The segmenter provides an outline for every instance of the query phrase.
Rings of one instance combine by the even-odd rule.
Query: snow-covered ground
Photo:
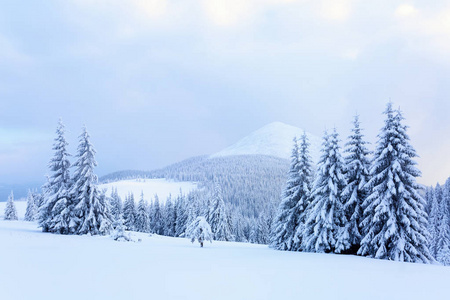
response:
[[[441,266],[391,262],[351,256],[286,252],[275,251],[261,245],[220,242],[206,243],[204,248],[185,239],[133,233],[136,240],[141,238],[141,242],[116,242],[108,237],[68,236],[41,233],[34,223],[19,221],[0,221],[0,299],[163,299],[191,299],[195,300],[248,299],[351,299],[365,300],[376,299],[449,299],[450,268]]]
[[[184,195],[198,188],[196,182],[180,182],[163,179],[134,179],[132,180],[122,180],[100,185],[100,188],[106,188],[108,196],[110,193],[112,188],[117,188],[118,192],[123,201],[130,192],[134,194],[135,201],[138,202],[142,191],[144,194],[144,199],[148,201],[153,200],[156,193],[160,201],[164,203],[169,196],[175,197],[180,194],[180,189]]]
[[[280,122],[273,122],[257,130],[225,149],[210,156],[213,157],[218,157],[236,155],[250,155],[254,154],[263,155],[268,155],[288,159],[290,158],[292,151],[294,137],[300,138],[303,133],[303,129]],[[310,152],[314,161],[318,161],[320,155],[321,139],[313,134],[306,132],[310,143]]]

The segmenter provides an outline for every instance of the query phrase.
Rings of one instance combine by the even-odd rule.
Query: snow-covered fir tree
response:
[[[435,188],[432,192],[432,198],[430,206],[430,212],[428,218],[429,244],[428,242],[430,252],[432,256],[436,258],[437,253],[438,249],[437,237],[439,236],[440,225],[442,217],[441,206],[443,199],[443,191],[441,187],[438,182]]]
[[[97,177],[94,172],[94,167],[98,165],[95,159],[95,151],[90,141],[90,138],[85,126],[83,127],[81,135],[79,137],[79,143],[77,151],[76,160],[74,164],[75,169],[73,179],[73,183],[71,191],[71,195],[74,202],[75,214],[77,221],[77,234],[81,234],[102,235],[109,234],[112,228],[112,218],[109,206],[110,201],[107,198],[106,191],[100,191],[97,185]]]
[[[123,205],[122,202],[121,198],[118,193],[117,190],[117,188],[113,188],[111,192],[110,198],[111,202],[110,206],[112,215],[114,220],[115,220],[122,216]]]
[[[149,218],[147,205],[144,199],[144,196],[142,191],[141,195],[140,200],[138,204],[136,215],[135,230],[139,232],[149,232]]]
[[[134,231],[136,228],[136,217],[137,213],[135,204],[134,195],[131,193],[129,193],[125,200],[123,208],[123,213],[124,225],[126,230]]]
[[[389,103],[384,113],[386,117],[385,124],[378,137],[378,142],[370,170],[370,178],[368,185],[370,192],[364,203],[363,231],[365,235],[362,240],[358,254],[381,259],[387,259],[397,261],[430,263],[433,259],[427,246],[428,242],[427,217],[425,211],[425,201],[419,193],[420,187],[416,182],[415,178],[420,176],[420,172],[416,167],[414,159],[417,155],[414,149],[409,142],[409,138],[406,132],[407,127],[402,124],[403,118],[401,112],[392,108],[392,103]]]
[[[48,178],[48,181],[44,187],[44,191],[43,202],[39,209],[39,224],[44,232],[50,232],[64,234],[74,233],[76,230],[77,220],[74,211],[74,206],[73,199],[69,194],[71,187],[71,180],[69,172],[70,164],[68,157],[70,156],[67,151],[67,143],[64,136],[65,130],[64,125],[60,119],[56,132],[56,137],[53,145],[54,155],[49,164],[51,174]]]
[[[291,214],[291,218],[296,225],[296,227],[291,250],[296,251],[303,251],[303,238],[305,230],[307,213],[311,200],[312,161],[309,152],[310,145],[305,132],[300,138],[299,159],[299,166],[298,189],[298,200]]]
[[[175,205],[176,215],[176,223],[175,230],[176,228],[175,236],[178,237],[182,236],[186,230],[188,217],[186,198],[180,192],[180,194],[177,198]]]
[[[344,152],[348,154],[345,159],[347,185],[342,192],[342,197],[347,221],[344,228],[340,234],[341,244],[345,245],[349,245],[348,249],[343,249],[343,251],[355,254],[359,248],[362,236],[362,232],[361,223],[363,215],[363,210],[362,205],[367,195],[367,184],[369,177],[370,162],[368,156],[370,153],[366,146],[368,144],[364,139],[360,126],[359,116],[355,116],[353,124],[352,134],[348,137],[348,141]]]
[[[341,194],[346,184],[344,173],[344,164],[340,152],[338,132],[334,129],[333,133],[329,135],[325,133],[323,141],[322,155],[318,165],[318,170],[312,195],[313,199],[308,210],[308,217],[305,228],[304,243],[304,250],[314,252],[323,252],[327,253],[332,252],[340,253],[350,246],[344,239],[340,239],[342,231],[347,221],[345,217],[343,202]]]
[[[29,190],[27,196],[27,204],[25,216],[24,220],[27,221],[35,221],[37,217],[38,209],[38,208],[34,194],[31,190]]]
[[[229,226],[227,213],[220,186],[216,184],[213,196],[210,202],[211,208],[209,209],[210,213],[210,225],[214,236],[214,240],[221,241],[232,241],[233,237],[231,233],[231,230]]]
[[[297,227],[297,217],[295,214],[296,207],[302,196],[301,194],[300,177],[300,170],[299,149],[297,139],[294,137],[291,157],[291,161],[286,186],[282,194],[281,201],[279,205],[277,213],[272,226],[271,243],[271,247],[278,250],[292,250],[292,246],[294,241],[294,237]]]
[[[14,203],[14,195],[12,191],[11,191],[6,204],[4,214],[4,220],[18,220],[18,216],[16,207]]]
[[[435,257],[437,261],[446,266],[450,266],[450,177],[446,182],[444,186],[442,199],[440,202],[440,209],[439,209],[441,216],[437,221],[436,244],[436,255]]]
[[[175,236],[175,231],[176,231],[175,227],[176,223],[176,213],[172,199],[171,195],[170,194],[166,201],[163,212],[163,219],[164,235],[169,236]]]
[[[210,226],[206,220],[204,216],[198,216],[192,223],[188,225],[186,232],[186,237],[190,239],[192,243],[196,240],[199,242],[201,247],[203,247],[204,241],[208,241],[212,242],[213,238],[213,234]]]
[[[164,222],[161,208],[159,200],[159,196],[155,195],[152,207],[152,214],[150,217],[151,223],[150,228],[151,232],[159,235],[163,235],[164,233]]]

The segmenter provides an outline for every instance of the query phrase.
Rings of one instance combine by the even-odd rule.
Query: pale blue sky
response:
[[[42,181],[51,153],[52,141],[58,118],[62,117],[68,129],[67,137],[73,154],[81,126],[86,124],[98,153],[99,175],[122,169],[153,169],[196,155],[214,153],[270,122],[279,121],[303,128],[320,136],[326,127],[336,126],[343,139],[348,135],[352,116],[359,112],[369,140],[373,142],[383,121],[381,114],[388,99],[403,109],[413,143],[421,157],[418,165],[423,172],[422,183],[433,184],[450,176],[450,161],[447,157],[450,149],[450,23],[450,4],[446,1],[423,1],[289,0],[217,0],[193,1],[149,0],[107,1],[71,0],[50,1],[0,1],[0,181],[8,183]]]

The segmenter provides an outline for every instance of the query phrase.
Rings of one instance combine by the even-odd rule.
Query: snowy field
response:
[[[135,201],[138,202],[142,191],[144,194],[144,199],[148,201],[153,200],[156,193],[158,195],[160,202],[164,203],[169,196],[175,197],[180,194],[180,188],[184,195],[198,188],[196,182],[179,182],[162,179],[135,179],[133,180],[123,180],[100,185],[99,187],[108,189],[107,194],[109,195],[112,187],[117,188],[119,196],[120,196],[124,202],[125,198],[130,192],[134,194]]]
[[[356,299],[360,300],[381,299],[449,299],[450,268],[440,266],[390,262],[350,256],[286,252],[275,251],[260,245],[220,242],[206,243],[204,249],[186,239],[133,233],[135,239],[142,242],[117,242],[107,237],[73,236],[54,235],[40,232],[35,223],[19,221],[0,221],[0,299],[191,299],[195,300],[240,299],[246,300],[253,299]]]

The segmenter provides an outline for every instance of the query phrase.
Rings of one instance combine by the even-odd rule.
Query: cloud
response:
[[[340,22],[348,20],[351,14],[352,10],[352,0],[322,0],[320,6],[320,16],[326,20],[335,21],[340,21]]]
[[[395,15],[401,17],[409,17],[417,15],[418,11],[415,7],[409,4],[403,4],[399,6],[398,6],[395,12]]]

